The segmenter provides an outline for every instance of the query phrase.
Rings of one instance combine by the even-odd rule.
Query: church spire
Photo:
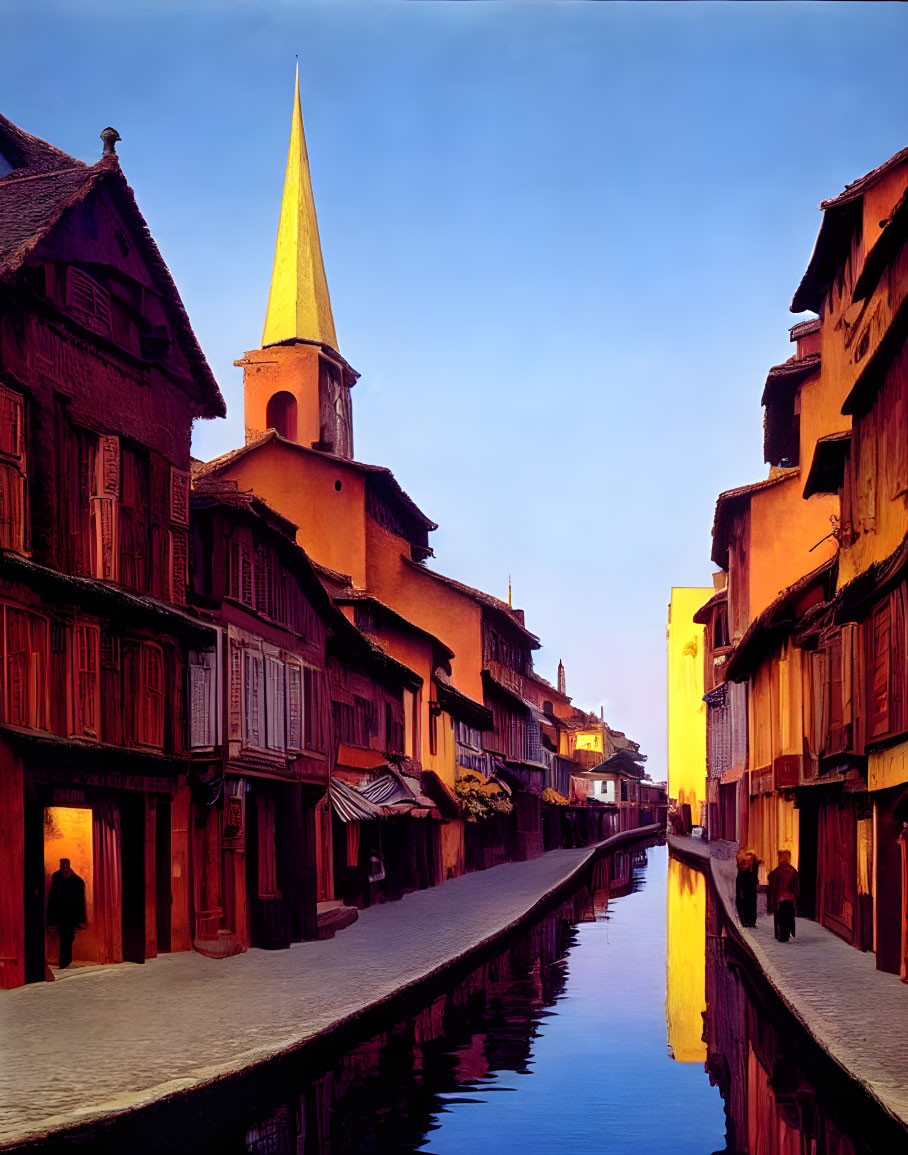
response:
[[[294,338],[322,342],[337,351],[337,341],[321,250],[301,110],[299,90],[299,66],[297,62],[290,140],[272,275],[262,342],[263,346]]]

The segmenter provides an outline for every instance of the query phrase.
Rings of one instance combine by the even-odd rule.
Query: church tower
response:
[[[275,253],[261,348],[246,353],[236,364],[244,368],[246,444],[273,428],[286,439],[349,459],[353,456],[352,415],[350,391],[358,376],[339,353],[322,255],[300,104],[299,68],[297,64],[290,138]]]

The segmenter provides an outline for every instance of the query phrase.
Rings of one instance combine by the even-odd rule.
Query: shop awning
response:
[[[383,818],[384,814],[381,808],[365,797],[359,792],[340,779],[331,777],[328,791],[333,811],[342,822],[373,820]]]

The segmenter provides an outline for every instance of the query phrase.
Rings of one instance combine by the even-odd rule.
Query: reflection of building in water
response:
[[[668,873],[667,902],[666,1016],[668,1048],[673,1057],[679,1062],[703,1062],[706,1058],[706,1045],[703,1040],[703,1014],[706,1009],[705,983],[706,917],[706,884],[703,874],[670,857]]]
[[[845,1100],[824,1078],[811,1081],[800,1064],[807,1060],[801,1043],[789,1033],[790,1021],[779,1026],[772,1012],[745,983],[741,966],[730,957],[733,947],[725,934],[716,901],[707,887],[706,929],[706,977],[707,1011],[705,1016],[706,1068],[712,1083],[720,1089],[726,1112],[726,1150],[741,1155],[862,1155],[899,1149],[899,1138],[879,1131],[880,1126],[863,1109],[846,1123]]]
[[[493,1076],[502,1071],[528,1073],[541,1014],[562,995],[567,977],[566,955],[574,940],[575,895],[561,906],[411,1018],[401,1021],[341,1056],[328,1071],[312,1072],[311,1080],[291,1102],[270,1103],[242,1132],[246,1151],[253,1155],[293,1152],[303,1155],[325,1155],[329,1152],[416,1150],[434,1125],[449,1096],[468,1087],[494,1082]]]

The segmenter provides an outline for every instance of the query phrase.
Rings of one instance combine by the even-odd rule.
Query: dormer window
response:
[[[66,306],[75,318],[93,330],[107,336],[111,336],[111,315],[110,296],[107,290],[86,273],[74,267],[68,267],[67,273]]]

